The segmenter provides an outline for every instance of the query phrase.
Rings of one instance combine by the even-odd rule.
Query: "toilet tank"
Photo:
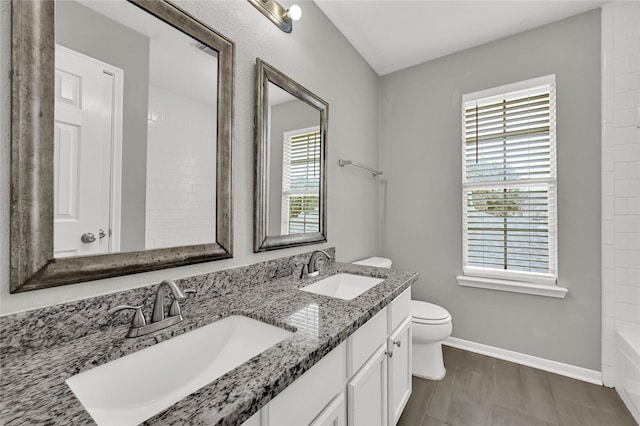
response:
[[[358,265],[378,267],[385,268],[391,268],[392,264],[391,260],[387,258],[377,257],[371,257],[364,259],[352,263]]]

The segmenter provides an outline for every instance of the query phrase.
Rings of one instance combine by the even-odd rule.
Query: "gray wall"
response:
[[[283,33],[247,1],[176,1],[179,5],[235,42],[236,46],[235,106],[233,159],[234,235],[234,258],[221,261],[126,276],[19,294],[9,294],[9,203],[10,43],[9,0],[0,0],[0,290],[0,313],[5,314],[157,283],[162,280],[182,277],[290,255],[316,248],[335,246],[339,260],[349,261],[376,254],[378,250],[377,216],[378,196],[376,182],[365,172],[338,168],[338,158],[346,158],[377,166],[378,76],[316,6],[312,1],[296,1],[303,9],[303,18],[295,23],[292,34]],[[254,114],[255,58],[261,57],[330,103],[328,139],[328,243],[253,254],[253,173],[254,145],[253,136]],[[287,8],[294,2],[282,1]]]
[[[145,247],[147,132],[148,91],[149,81],[149,38],[76,2],[70,1],[56,2],[56,18],[55,35],[56,43],[124,70],[123,127],[122,156],[121,233],[121,251],[141,250]]]
[[[431,301],[447,308],[453,315],[453,336],[464,339],[600,371],[600,52],[600,11],[597,10],[381,77],[380,130],[380,157],[386,183],[382,185],[382,254],[392,258],[395,266],[420,271],[420,280],[413,288],[413,298]],[[461,190],[461,94],[556,73],[557,94],[558,215],[559,284],[570,290],[565,300],[457,286],[455,276],[462,273]]]
[[[288,131],[297,130],[320,125],[320,112],[299,99],[288,102],[271,107],[270,122],[270,133],[269,196],[268,236],[281,235],[282,186],[283,148],[283,134]]]

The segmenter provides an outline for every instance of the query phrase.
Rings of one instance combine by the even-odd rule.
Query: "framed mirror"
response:
[[[262,60],[257,59],[256,72],[255,181],[254,204],[254,251],[258,252],[327,241],[327,201],[326,165],[328,114],[328,103]]]
[[[234,43],[171,3],[163,0],[79,0],[53,1],[12,1],[12,132],[11,187],[11,292],[19,292],[232,257],[232,234],[231,157],[234,69]]]

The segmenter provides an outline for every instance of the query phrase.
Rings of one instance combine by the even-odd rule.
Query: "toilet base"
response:
[[[412,375],[431,380],[440,380],[446,376],[446,370],[444,366],[441,342],[427,343],[416,343],[414,342],[412,346]]]
[[[423,379],[434,380],[438,381],[443,379],[446,375],[446,370],[445,368],[444,372],[441,377],[433,378],[435,377],[430,377],[422,376],[413,372],[412,371],[412,376],[415,376]]]

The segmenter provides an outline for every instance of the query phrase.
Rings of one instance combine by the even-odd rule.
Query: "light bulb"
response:
[[[302,14],[302,12],[301,8],[297,5],[292,5],[287,11],[287,15],[291,20],[296,21],[300,19]]]

